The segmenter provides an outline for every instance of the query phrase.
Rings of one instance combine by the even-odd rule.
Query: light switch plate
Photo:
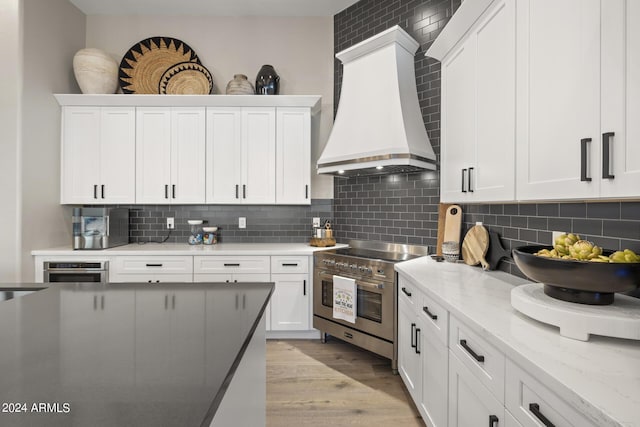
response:
[[[247,228],[246,227],[246,217],[239,217],[238,227],[241,229]]]
[[[313,217],[313,222],[312,226],[317,228],[320,227],[320,217]]]
[[[175,226],[174,217],[167,217],[166,222],[167,220],[167,229],[171,230],[175,228]]]
[[[557,231],[552,231],[552,238],[551,245],[553,246],[555,243],[555,239],[559,236],[563,234],[565,234],[565,232]]]

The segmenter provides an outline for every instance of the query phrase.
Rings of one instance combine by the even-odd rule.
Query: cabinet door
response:
[[[419,328],[417,318],[412,307],[408,305],[404,299],[400,299],[398,305],[398,371],[407,389],[415,402],[421,402],[421,383],[422,379],[420,355],[416,350],[417,345],[416,329]]]
[[[217,203],[236,204],[241,202],[241,188],[242,172],[241,168],[242,156],[242,141],[241,137],[242,129],[241,123],[242,117],[240,108],[207,108],[206,160],[206,203]]]
[[[256,108],[242,108],[242,153],[243,161],[241,197],[243,203],[260,204],[275,204],[275,173],[276,155],[275,108]]]
[[[310,118],[310,110],[306,108],[278,108],[276,122],[276,204],[310,204],[310,174],[311,168],[310,147],[311,141]]]
[[[471,183],[468,194],[473,201],[513,201],[515,197],[515,63],[515,0],[503,0],[496,3],[485,19],[474,32],[476,59],[476,143],[474,149],[475,162],[470,166],[474,169],[469,172]]]
[[[454,354],[449,352],[449,427],[483,426],[498,427],[504,422],[504,407],[476,378],[457,358]]]
[[[609,162],[605,166],[606,156],[594,175],[602,176],[601,189],[601,197],[637,197],[640,193],[637,184],[640,180],[640,103],[640,27],[637,23],[640,19],[640,5],[637,1],[627,0],[614,0],[606,3],[606,7],[602,7],[602,103],[601,108],[602,120],[601,137],[604,141],[594,141],[601,144],[601,150],[605,149],[605,142],[609,142]],[[613,132],[611,137],[603,134]],[[607,167],[610,173],[605,174]]]
[[[100,183],[100,111],[100,107],[63,107],[62,135],[61,196],[61,204],[70,204],[98,203],[97,187]]]
[[[102,107],[101,111],[100,130],[100,162],[99,203],[110,204],[116,204],[135,203],[135,131],[136,127],[135,120],[135,107]]]
[[[311,293],[309,278],[308,274],[273,274],[270,279],[276,284],[270,301],[271,319],[271,330],[283,331],[302,330],[310,330],[309,320],[310,316],[310,291]]]
[[[140,204],[170,204],[171,164],[171,113],[169,108],[157,107],[137,108],[136,115],[136,202]]]
[[[442,139],[441,202],[460,202],[468,199],[469,177],[469,169],[474,163],[473,155],[476,140],[475,125],[475,102],[476,98],[475,85],[475,58],[474,43],[471,39],[442,63]]]
[[[446,427],[448,416],[447,410],[448,390],[448,349],[429,327],[421,328],[421,342],[419,343],[421,356],[421,369],[422,373],[421,384],[422,389],[420,393],[421,397],[419,404],[426,417],[425,421],[431,427]]]
[[[517,14],[517,163],[517,198],[522,200],[587,198],[599,196],[599,181],[600,93],[600,0],[568,0],[560,2],[552,0],[523,0],[518,3]],[[581,145],[585,146],[585,168],[581,167]],[[581,182],[581,171],[593,180]],[[591,137],[591,142],[580,142]]]
[[[205,108],[171,108],[171,203],[181,204],[196,203],[205,203],[205,198]]]

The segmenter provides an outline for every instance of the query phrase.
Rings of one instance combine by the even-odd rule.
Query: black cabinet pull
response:
[[[237,293],[235,296],[235,307],[237,311],[239,307],[239,296]]]
[[[490,415],[489,418],[489,427],[496,427],[499,421],[499,418],[495,415]]]
[[[105,186],[103,183],[101,186],[101,196],[103,200],[105,197]]]
[[[247,185],[243,184],[243,198],[246,199],[246,186]]]
[[[587,176],[587,166],[588,148],[587,144],[593,140],[590,138],[582,138],[581,141],[581,176],[580,180],[583,182],[589,182],[593,179]]]
[[[462,175],[461,180],[462,186],[461,191],[464,193],[468,192],[465,189],[465,174],[467,171],[467,169],[465,168],[463,169],[462,170]]]
[[[474,192],[474,190],[472,188],[472,171],[475,169],[472,167],[469,168],[468,179],[468,191],[470,192]]]
[[[101,309],[104,310],[104,296],[105,295],[101,296]]]
[[[616,134],[613,132],[607,132],[602,134],[602,179],[613,179],[616,177],[610,173],[609,165],[610,163],[610,150],[611,138]]]
[[[401,289],[405,294],[406,295],[409,297],[413,296],[412,295],[412,293],[408,291],[407,290],[405,287],[402,287]]]
[[[459,340],[460,344],[476,361],[480,362],[484,362],[485,358],[481,355],[479,355],[472,350],[467,344],[467,340]]]
[[[309,191],[308,193],[309,188],[308,184],[306,185],[305,186],[305,199],[308,199],[309,197]]]
[[[168,185],[165,185],[165,199],[168,199]]]
[[[299,265],[296,263],[283,263],[282,266],[285,267],[296,267]]]
[[[175,303],[176,299],[175,295],[176,294],[172,295],[172,309],[176,310],[175,309],[175,305],[176,305]]]
[[[306,280],[303,280],[303,296],[306,296]]]
[[[539,404],[535,403],[531,403],[529,406],[529,410],[543,423],[545,427],[555,427],[555,425],[543,415],[540,411],[540,409]]]
[[[176,186],[174,183],[172,186],[172,198],[176,199]]]
[[[94,185],[94,199],[97,199],[97,185]]]
[[[413,323],[411,325],[411,346],[412,348],[416,348],[417,344],[415,342],[415,333],[416,325],[417,324]]]
[[[235,187],[235,196],[237,200],[239,197],[239,185],[236,184]]]
[[[415,350],[416,354],[420,354],[419,341],[419,334],[421,330],[420,328],[416,328],[415,332],[416,336],[416,345]]]
[[[93,305],[94,311],[97,310],[97,295],[94,295]]]
[[[161,263],[147,263],[146,266],[149,267],[161,267],[164,265]]]
[[[165,301],[164,299],[165,310],[169,309],[168,308],[168,295],[165,294]]]
[[[428,307],[424,306],[426,307],[423,307],[423,311],[433,320],[437,320],[438,316],[433,314],[429,311]]]
[[[238,263],[224,263],[224,266],[227,267],[238,267],[241,265]]]

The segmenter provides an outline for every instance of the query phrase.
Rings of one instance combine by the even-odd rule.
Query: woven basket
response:
[[[213,81],[210,72],[202,65],[192,62],[183,62],[168,68],[163,74],[160,80],[158,92],[161,94],[195,94],[204,95],[212,93],[213,87]]]

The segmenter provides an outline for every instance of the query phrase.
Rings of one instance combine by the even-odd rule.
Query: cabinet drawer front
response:
[[[504,402],[504,382],[505,356],[497,349],[483,338],[474,332],[452,315],[450,318],[450,335],[449,346],[451,350],[469,369],[485,387],[487,387],[500,402]]]
[[[130,256],[126,257],[115,257],[113,264],[113,274],[192,274],[193,270],[193,258],[190,256],[155,256],[149,257]]]
[[[419,315],[423,321],[425,328],[430,330],[435,337],[443,344],[447,347],[448,340],[449,318],[447,310],[431,298],[425,295],[422,295],[422,304],[418,307],[419,311]]]
[[[208,273],[201,273],[197,274],[194,274],[194,282],[200,283],[207,282],[217,283],[236,282],[242,282],[246,283],[253,282],[270,282],[271,280],[269,274],[258,274],[242,273],[238,274],[224,273],[216,273],[212,274]]]
[[[255,274],[262,273],[270,273],[270,256],[194,256],[194,273],[229,273],[233,274],[238,273],[251,273]]]
[[[271,256],[271,274],[294,273],[308,273],[308,268],[309,260],[307,256]]]
[[[179,274],[163,274],[141,273],[125,273],[123,274],[114,274],[110,276],[109,283],[193,283],[193,276],[191,273]]]
[[[417,313],[417,307],[422,300],[422,293],[418,291],[418,287],[403,277],[401,275],[398,280],[398,301],[403,301],[407,303],[409,307]]]
[[[557,426],[586,427],[596,427],[596,423],[590,422],[581,413],[559,397],[550,389],[543,385],[527,372],[512,362],[507,360],[506,367],[506,383],[505,406],[524,427],[544,427],[544,419]]]

